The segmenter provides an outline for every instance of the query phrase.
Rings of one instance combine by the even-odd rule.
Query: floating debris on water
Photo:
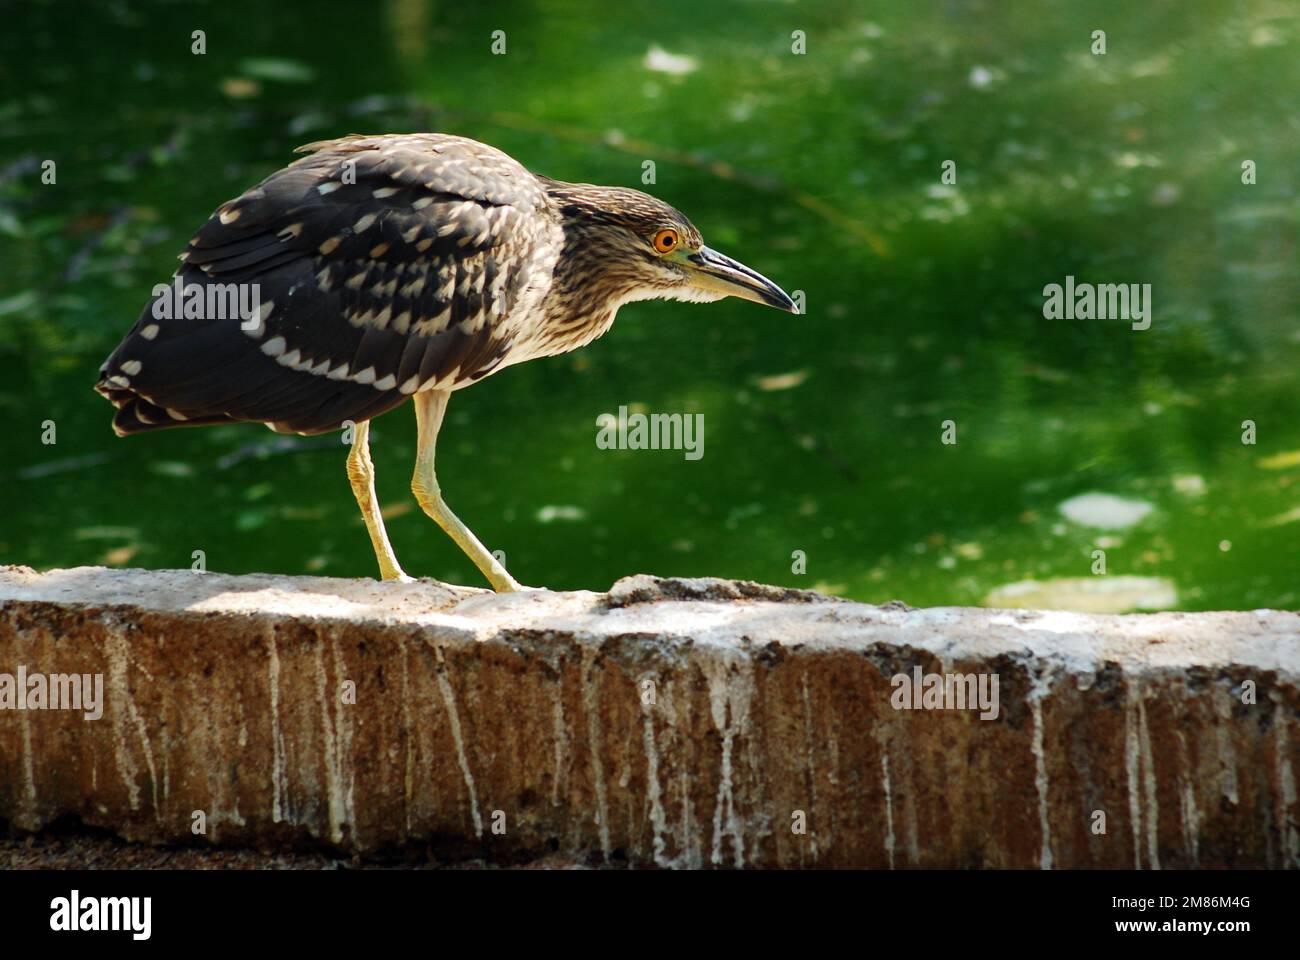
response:
[[[988,89],[996,83],[1006,79],[1006,74],[1000,69],[976,65],[971,70],[968,77],[968,83],[973,89],[982,90]]]
[[[125,565],[136,556],[140,548],[137,543],[111,549],[106,552],[101,559],[101,564],[105,566],[120,567]]]
[[[788,373],[768,376],[758,378],[756,382],[759,389],[765,391],[778,391],[790,389],[797,387],[804,383],[808,377],[809,373],[806,369],[793,371]]]
[[[76,529],[73,534],[76,539],[81,540],[108,539],[119,539],[132,540],[138,538],[140,532],[138,528],[122,526],[88,526]]]
[[[1091,492],[1073,497],[1059,504],[1058,509],[1067,519],[1083,525],[1103,529],[1123,529],[1134,525],[1152,511],[1153,506],[1146,502],[1121,498],[1110,494]]]
[[[1040,581],[1028,580],[995,587],[981,602],[982,606],[1000,608],[1063,610],[1088,613],[1123,613],[1138,610],[1162,610],[1174,608],[1178,603],[1177,591],[1173,581],[1162,577],[1103,576],[1059,578]]]
[[[239,72],[245,76],[266,80],[290,83],[309,83],[315,79],[315,71],[309,66],[298,61],[280,58],[251,58],[240,61]]]
[[[556,521],[581,521],[586,519],[586,511],[575,505],[547,505],[539,509],[535,515],[537,521],[544,524]]]
[[[848,585],[844,583],[825,581],[819,580],[812,585],[811,589],[815,592],[830,596],[844,596],[848,591]]]
[[[1264,520],[1262,526],[1277,526],[1300,521],[1300,505],[1287,511]]]
[[[36,306],[40,301],[39,294],[33,290],[27,290],[0,301],[0,316],[26,311]]]
[[[340,447],[341,441],[337,436],[329,436],[309,438],[291,437],[279,437],[273,440],[247,444],[219,458],[216,465],[219,470],[226,470],[247,459],[263,459],[272,455],[309,450]],[[376,438],[371,436],[372,444]]]
[[[258,96],[261,91],[261,85],[255,80],[245,77],[230,77],[222,80],[220,84],[220,88],[223,94],[232,99],[248,99]]]
[[[110,457],[104,453],[98,453],[41,463],[20,469],[16,475],[21,479],[36,479],[56,474],[81,470],[100,465],[108,461]]]
[[[1258,465],[1264,469],[1279,470],[1295,467],[1300,467],[1300,450],[1296,450],[1278,454],[1258,460]]]
[[[655,45],[650,48],[645,57],[643,63],[647,70],[675,75],[682,75],[690,73],[696,70],[698,66],[696,59],[689,56],[672,54]]]

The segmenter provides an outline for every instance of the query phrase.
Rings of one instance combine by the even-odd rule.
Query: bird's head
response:
[[[556,270],[562,284],[576,295],[615,307],[635,300],[660,299],[707,302],[733,296],[796,313],[796,304],[779,286],[759,273],[705,245],[698,229],[680,211],[653,197],[633,189],[547,181],[548,191],[560,212],[565,230],[565,247]]]

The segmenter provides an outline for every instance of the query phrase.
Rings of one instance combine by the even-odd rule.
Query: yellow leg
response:
[[[369,533],[383,580],[413,581],[402,570],[388,538],[383,520],[378,507],[374,481],[374,468],[370,455],[368,441],[369,421],[356,425],[352,447],[347,460],[347,471],[351,485]]]
[[[412,490],[421,507],[449,535],[485,576],[497,592],[519,591],[523,588],[448,507],[442,498],[435,471],[435,451],[437,436],[444,417],[449,391],[418,392],[414,396],[417,417],[418,439],[417,463],[412,483]]]

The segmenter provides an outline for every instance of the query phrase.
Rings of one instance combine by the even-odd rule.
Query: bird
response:
[[[384,580],[410,581],[395,555],[378,506],[369,443],[369,421],[410,399],[415,405],[418,447],[411,489],[422,510],[447,533],[499,593],[525,589],[446,504],[435,471],[435,446],[451,394],[518,363],[582,348],[609,330],[621,305],[652,298],[708,303],[731,295],[797,314],[795,301],[770,279],[705,245],[698,229],[677,208],[634,188],[565,182],[532,172],[498,148],[468,138],[438,133],[347,135],[298,147],[301,157],[217,209],[189,240],[170,283],[157,285],[135,324],[101,367],[95,389],[115,406],[112,428],[121,437],[171,428],[249,422],[286,434],[350,433],[347,473]]]

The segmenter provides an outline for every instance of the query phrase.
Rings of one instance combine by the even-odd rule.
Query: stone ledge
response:
[[[605,594],[536,592],[507,596],[441,584],[83,568],[45,572],[0,567],[0,674],[103,674],[105,704],[97,721],[72,711],[0,710],[0,818],[23,831],[74,818],[132,841],[274,850],[324,848],[359,856],[432,846],[443,856],[511,863],[553,855],[584,861],[676,866],[1065,867],[1300,866],[1300,614],[1272,611],[1114,616],[859,604],[794,590],[728,581],[627,577]],[[998,679],[999,716],[981,721],[973,710],[894,710],[891,676],[924,672],[988,674]],[[192,833],[193,811],[204,811],[206,835]],[[1241,702],[1245,682],[1254,683],[1256,703]],[[345,682],[355,684],[355,703],[344,702]]]

